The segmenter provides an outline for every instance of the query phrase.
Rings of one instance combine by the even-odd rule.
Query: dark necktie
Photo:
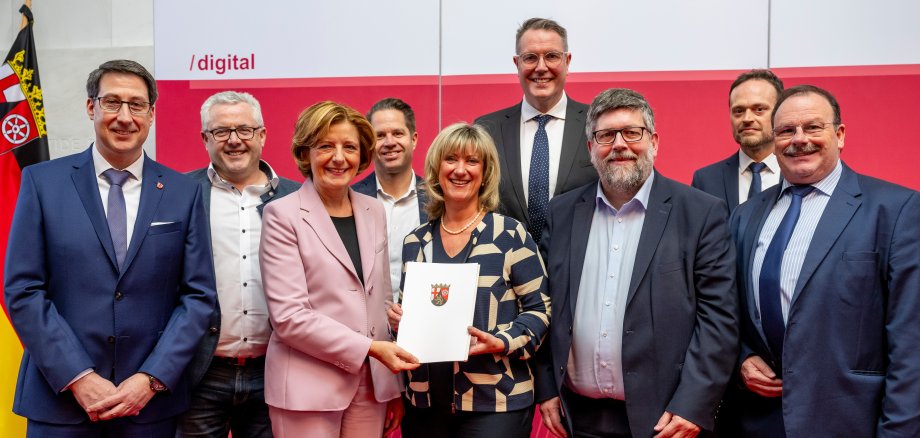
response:
[[[543,114],[533,118],[539,125],[534,138],[530,166],[527,207],[528,211],[529,223],[528,231],[538,244],[545,221],[549,195],[549,150],[548,137],[545,126],[552,116]]]
[[[766,164],[761,162],[753,162],[749,165],[752,175],[752,181],[749,190],[748,194],[747,199],[750,199],[762,191],[762,183],[761,172],[766,168]]]
[[[815,189],[809,185],[799,186],[790,186],[786,190],[791,196],[790,206],[781,221],[766,252],[760,272],[759,287],[760,309],[762,326],[769,346],[775,358],[777,367],[775,371],[779,374],[781,370],[781,365],[785,327],[782,310],[780,285],[782,260],[786,248],[789,242],[800,214],[802,198]]]
[[[108,169],[102,173],[110,183],[110,187],[108,193],[107,219],[119,269],[123,267],[128,245],[127,238],[127,228],[126,207],[122,187],[123,185],[132,174],[127,171],[121,171],[113,169]]]

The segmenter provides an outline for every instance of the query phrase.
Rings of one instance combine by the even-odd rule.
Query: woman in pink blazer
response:
[[[297,119],[291,152],[306,179],[300,190],[265,206],[260,254],[262,278],[273,330],[266,357],[265,393],[275,437],[378,437],[397,427],[402,416],[398,372],[418,367],[418,360],[391,342],[383,301],[392,291],[390,283],[385,212],[378,200],[349,190],[351,180],[370,164],[376,137],[370,123],[356,110],[331,102],[321,102],[306,109]]]

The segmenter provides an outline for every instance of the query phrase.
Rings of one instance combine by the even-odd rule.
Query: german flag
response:
[[[19,190],[22,168],[38,162],[48,160],[49,156],[42,95],[32,29],[33,17],[30,9],[24,5],[20,10],[24,17],[25,26],[20,31],[0,69],[0,255],[6,255],[8,235]],[[23,348],[12,327],[4,303],[4,311],[0,318],[0,371],[0,436],[25,436],[25,420],[12,414],[12,405],[19,362]],[[0,264],[0,277],[3,269]]]

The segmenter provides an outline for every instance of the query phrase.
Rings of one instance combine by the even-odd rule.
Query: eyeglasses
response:
[[[804,134],[812,137],[821,135],[828,126],[832,126],[835,124],[828,122],[829,123],[819,122],[811,122],[800,125],[786,125],[777,127],[773,131],[776,140],[788,140],[795,136],[795,135],[800,127]]]
[[[552,51],[544,54],[531,53],[529,52],[517,55],[518,60],[525,66],[530,67],[536,66],[541,58],[542,58],[547,67],[556,67],[565,59],[566,53],[564,52]]]
[[[336,146],[329,144],[320,144],[312,147],[318,155],[323,156],[327,156],[333,154],[340,149],[342,150],[344,155],[348,155],[352,156],[360,153],[360,148],[358,145],[350,144],[346,144],[342,146]]]
[[[96,97],[93,100],[97,101],[104,112],[113,113],[118,113],[121,109],[122,105],[127,104],[131,114],[136,115],[144,115],[149,113],[152,107],[151,103],[142,101],[123,101],[116,97],[108,96]]]
[[[639,141],[643,138],[644,132],[648,130],[644,127],[628,127],[620,129],[607,129],[594,131],[592,134],[595,143],[605,145],[613,144],[616,140],[617,134],[620,134],[623,140],[628,143],[634,143]]]
[[[240,140],[248,140],[252,139],[257,131],[264,127],[252,127],[242,126],[244,127],[230,128],[218,128],[204,132],[208,133],[217,141],[226,141],[230,139],[231,134],[235,132],[237,136]]]

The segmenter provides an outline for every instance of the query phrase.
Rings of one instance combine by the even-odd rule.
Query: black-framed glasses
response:
[[[524,65],[528,67],[532,67],[536,66],[541,58],[548,67],[553,67],[558,66],[565,58],[566,54],[565,52],[552,51],[542,54],[526,52],[517,55],[518,60]]]
[[[785,125],[776,127],[773,131],[776,140],[788,140],[795,136],[795,135],[800,127],[806,136],[814,137],[823,134],[824,130],[829,126],[833,127],[835,123],[829,122],[822,122],[814,121],[799,125]]]
[[[124,101],[112,96],[94,97],[94,99],[99,105],[104,112],[113,113],[118,113],[121,109],[122,105],[127,105],[130,112],[135,115],[144,115],[149,113],[152,107],[151,102],[139,101]]]
[[[626,143],[634,143],[639,141],[642,139],[647,128],[643,127],[627,127],[620,129],[606,129],[594,131],[592,135],[595,143],[605,145],[613,144],[616,140],[617,133],[620,135]]]
[[[232,133],[236,133],[237,137],[241,140],[248,140],[252,139],[257,131],[264,127],[255,127],[241,126],[243,127],[229,128],[218,128],[206,131],[208,133],[217,141],[226,141],[230,139]]]

